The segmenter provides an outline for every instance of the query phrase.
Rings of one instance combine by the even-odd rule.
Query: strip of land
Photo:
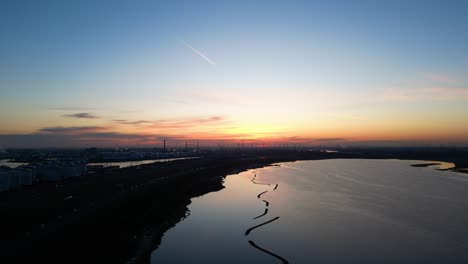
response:
[[[282,262],[284,264],[288,264],[289,262],[287,260],[280,256],[259,246],[255,244],[252,240],[249,240],[249,244],[255,248],[268,254],[276,258]]]
[[[415,167],[426,167],[440,165],[440,163],[422,163],[420,164],[413,164],[410,166]]]
[[[246,236],[249,235],[251,231],[262,226],[270,223],[279,219],[281,217],[276,217],[272,219],[257,225],[250,228],[246,230],[245,234]]]

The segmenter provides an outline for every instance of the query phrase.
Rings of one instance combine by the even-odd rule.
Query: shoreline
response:
[[[337,159],[341,158],[320,158],[318,159],[299,159],[284,161],[270,163],[263,165],[251,167],[246,168],[242,170],[236,170],[223,176],[220,176],[222,180],[229,176],[231,176],[250,170],[255,169],[259,169],[274,166],[280,166],[279,163],[284,163],[304,161],[320,160]],[[165,233],[171,228],[176,227],[177,224],[185,218],[185,217],[176,223],[172,223],[162,234],[158,241],[157,245],[148,252],[146,254],[142,254],[126,263],[149,263],[150,257],[152,252],[158,248]],[[415,167],[427,167],[435,165],[439,165],[442,163],[423,163],[419,164],[411,164],[408,166]],[[275,220],[280,217],[276,217],[275,219],[265,222],[246,231],[246,236],[251,230]],[[454,171],[454,168],[456,168],[456,163],[453,168],[445,169],[440,169],[434,168],[434,170],[445,171]],[[215,192],[220,191],[225,188],[224,185],[221,189],[207,192],[200,195],[201,196],[207,194],[211,192]],[[190,203],[187,205],[186,210],[189,211],[188,207],[191,203],[192,199],[199,197],[200,196],[195,196],[190,198]],[[256,219],[267,214],[268,210],[266,208],[264,213],[254,218]],[[260,196],[269,191],[265,191],[259,194],[258,194],[257,198],[260,199]],[[262,200],[266,203],[266,207],[270,206],[268,201]],[[408,161],[413,159],[399,159],[397,160]],[[347,159],[364,159],[356,157],[357,158],[344,158]],[[269,185],[271,184],[256,183],[253,184]],[[382,160],[387,158],[374,159],[377,160]],[[274,190],[278,187],[277,183]],[[373,159],[371,158],[363,158],[366,159]],[[468,173],[466,170],[465,173]]]
[[[0,194],[0,205],[7,216],[0,219],[0,223],[10,227],[0,242],[4,259],[10,259],[15,262],[36,261],[65,261],[69,263],[80,263],[91,260],[118,263],[124,263],[138,255],[135,262],[139,262],[143,255],[147,256],[159,243],[165,231],[180,221],[185,215],[191,198],[224,188],[222,183],[225,176],[251,168],[261,167],[277,162],[301,159],[303,155],[294,154],[285,158],[277,156],[267,158],[254,155],[240,158],[236,156],[211,156],[200,159],[175,161],[171,163],[156,163],[144,165],[134,168],[125,168],[96,175],[90,175],[57,183],[42,184],[21,190]],[[141,250],[142,244],[149,245],[148,250]],[[147,240],[149,233],[151,237],[151,243],[141,241]],[[74,199],[64,199],[70,196]],[[27,256],[21,252],[28,252]],[[72,260],[69,256],[76,256]]]
[[[208,155],[200,159],[175,161],[170,163],[157,163],[142,165],[135,168],[126,168],[76,179],[64,180],[59,192],[55,183],[33,186],[19,191],[0,194],[0,205],[5,213],[0,223],[10,227],[0,242],[4,259],[11,259],[17,262],[32,260],[41,262],[62,261],[69,263],[79,263],[93,261],[120,263],[148,263],[151,252],[158,247],[165,232],[186,217],[191,199],[210,192],[222,190],[224,177],[250,169],[273,166],[277,163],[304,160],[343,159],[396,159],[395,155],[386,156],[369,154],[298,152],[264,152],[249,153],[241,156],[236,154]],[[69,195],[74,198],[65,200]],[[428,160],[422,155],[421,160]]]

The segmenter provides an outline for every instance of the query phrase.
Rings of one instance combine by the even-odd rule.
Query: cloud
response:
[[[294,136],[290,137],[281,137],[273,140],[273,141],[282,142],[300,143],[305,144],[322,144],[341,143],[346,142],[349,140],[348,139],[340,137],[326,138],[321,138],[305,137]]]
[[[45,147],[112,146],[154,146],[160,144],[163,138],[175,144],[195,139],[204,145],[229,144],[236,142],[241,138],[248,138],[253,135],[241,134],[237,134],[227,135],[219,132],[220,127],[224,128],[228,122],[223,116],[212,115],[214,116],[175,119],[145,120],[139,120],[117,119],[112,120],[115,124],[136,125],[131,133],[119,131],[117,126],[64,126],[46,127],[39,129],[35,133],[19,135],[0,135],[0,142],[7,141],[9,147]]]
[[[445,74],[434,73],[432,72],[428,72],[423,74],[423,75],[428,81],[435,82],[441,84],[453,84],[457,83],[457,80],[453,77],[449,75]]]
[[[65,117],[77,118],[84,119],[95,119],[100,117],[94,115],[90,113],[84,112],[80,113],[79,113],[63,115]]]
[[[152,121],[149,127],[155,129],[189,129],[210,126],[216,126],[227,123],[223,117],[219,116],[210,116],[212,117],[202,118],[176,119],[167,119]]]
[[[453,101],[468,101],[468,87],[427,87],[425,88],[408,88],[404,89],[402,88],[388,89],[378,97],[383,100],[388,101]]]
[[[209,120],[210,121],[220,121],[224,119],[223,117],[217,116],[212,116],[214,117],[210,117]]]
[[[160,144],[162,139],[174,142],[186,139],[184,137],[161,133],[157,134],[151,133],[123,133],[111,131],[111,127],[91,126],[73,126],[71,127],[47,127],[39,129],[36,133],[22,134],[0,134],[0,145],[9,148],[33,148],[56,147],[81,147],[94,146],[103,147],[128,146],[154,146]]]
[[[84,127],[48,127],[38,130],[38,132],[29,134],[0,134],[0,145],[6,148],[33,148],[56,147],[107,147],[126,146],[130,147],[135,146],[141,147],[162,146],[162,140],[165,139],[169,147],[184,146],[185,142],[198,142],[202,147],[213,146],[237,146],[240,144],[245,144],[255,146],[281,146],[288,144],[307,146],[334,146],[338,145],[343,146],[400,146],[438,144],[442,142],[429,140],[423,141],[412,140],[404,141],[394,141],[390,140],[372,141],[358,141],[341,137],[319,138],[303,136],[278,137],[274,136],[262,138],[249,138],[250,135],[241,133],[228,135],[228,134],[204,132],[199,134],[199,136],[195,133],[179,133],[179,134],[159,132],[160,133],[124,133],[112,131],[107,127],[88,126]],[[466,144],[468,139],[465,137],[463,142]],[[210,119],[217,119],[214,116]],[[447,144],[451,142],[446,141]]]
[[[320,142],[343,142],[348,140],[344,138],[316,138],[318,139],[314,139],[313,141]]]
[[[133,125],[137,129],[149,130],[154,131],[171,131],[173,135],[173,133],[181,133],[183,130],[185,133],[189,130],[193,130],[206,129],[210,127],[217,127],[224,124],[228,122],[224,117],[220,116],[209,116],[211,117],[193,118],[183,118],[151,120],[138,120],[116,119],[112,120],[115,124],[122,125]]]
[[[374,98],[368,98],[372,100],[404,102],[428,101],[468,101],[468,86],[459,79],[453,74],[430,72],[419,72],[413,79],[409,79],[393,87],[389,87],[380,91],[376,94],[374,94]]]
[[[149,138],[154,138],[154,135],[149,135],[134,133],[129,133],[107,132],[88,132],[86,133],[82,133],[75,135],[75,139],[76,138],[83,140],[87,139],[88,140],[92,139],[103,140],[111,140],[130,139],[138,139],[145,140]]]
[[[157,136],[153,135],[125,134],[109,132],[89,132],[91,133],[75,134],[45,133],[19,134],[0,134],[0,144],[7,148],[34,148],[57,147],[87,147],[91,146],[102,147],[129,146],[154,146],[159,140]],[[172,140],[172,138],[168,137],[167,138]]]
[[[93,126],[82,126],[78,127],[47,127],[39,129],[38,132],[46,133],[61,134],[76,134],[88,132],[92,132],[106,129],[105,127]]]
[[[199,118],[165,119],[149,121],[147,120],[138,120],[116,119],[112,121],[118,124],[131,125],[136,125],[134,132],[126,133],[115,131],[116,127],[112,126],[62,126],[46,127],[38,129],[37,132],[28,134],[6,134],[0,135],[0,143],[8,147],[69,147],[92,146],[103,146],[110,147],[118,145],[121,146],[154,146],[160,144],[162,139],[174,142],[183,141],[193,138],[198,134],[193,131],[206,130],[206,127],[217,126],[226,122],[224,118],[220,116],[211,116]],[[205,143],[213,141],[201,139]]]
[[[144,120],[128,121],[130,120],[120,119],[115,119],[111,121],[115,122],[119,124],[132,125],[137,125],[142,124],[151,123],[151,121]]]

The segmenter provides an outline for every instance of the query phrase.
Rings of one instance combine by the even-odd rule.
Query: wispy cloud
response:
[[[115,119],[111,121],[118,123],[118,124],[131,125],[148,124],[152,123],[151,121],[143,120],[130,121],[125,119]]]
[[[208,62],[212,64],[212,65],[216,65],[216,63],[214,62],[206,56],[201,52],[196,49],[188,43],[185,41],[183,41],[183,43],[197,54]]]
[[[93,146],[104,147],[127,146],[148,146],[157,144],[162,138],[173,141],[178,140],[177,138],[163,135],[152,135],[110,132],[88,132],[75,134],[73,133],[59,133],[57,130],[57,133],[42,133],[20,134],[0,134],[0,144],[6,147],[22,147],[31,148],[54,147],[80,147]]]
[[[141,133],[139,132],[129,133],[113,131],[113,127],[97,126],[72,126],[68,127],[45,127],[37,130],[37,132],[26,134],[0,134],[0,145],[7,147],[25,147],[32,148],[47,147],[74,147],[97,146],[103,147],[126,146],[145,146],[161,144],[161,140],[164,139],[175,144],[177,142],[187,140],[187,137],[161,133]]]
[[[281,137],[269,139],[269,141],[277,143],[282,142],[290,143],[305,144],[315,144],[319,145],[324,144],[334,144],[343,143],[348,141],[348,139],[341,137],[321,138],[308,137],[296,136],[292,136],[290,137]]]
[[[94,119],[99,118],[99,117],[90,113],[85,112],[79,113],[63,115],[65,117],[77,118],[84,119]]]
[[[162,130],[179,129],[187,130],[188,129],[196,129],[201,127],[212,126],[223,124],[227,122],[224,117],[220,116],[209,116],[211,117],[188,118],[161,119],[157,120],[138,120],[116,119],[112,120],[114,123],[122,125],[137,125],[141,128]]]
[[[426,80],[440,84],[453,84],[457,83],[457,79],[452,76],[447,74],[436,73],[432,72],[425,72],[427,73],[423,73],[423,75]]]
[[[198,118],[176,119],[166,119],[153,121],[150,126],[151,128],[156,129],[190,129],[203,127],[210,126],[215,126],[223,124],[227,122],[223,117],[219,116],[211,116],[213,117],[202,118]]]
[[[79,126],[77,127],[47,127],[39,129],[38,132],[46,133],[65,134],[75,134],[91,132],[99,131],[107,129],[105,127],[93,126]]]
[[[461,88],[443,87],[428,87],[424,88],[400,88],[388,89],[378,97],[381,99],[387,101],[422,101],[426,100],[437,101],[468,101],[468,87]]]

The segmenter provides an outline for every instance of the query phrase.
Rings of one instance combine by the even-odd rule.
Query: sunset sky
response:
[[[147,146],[160,145],[163,138],[170,140],[197,140],[206,144],[234,144],[253,141],[268,144],[295,143],[317,145],[468,145],[468,1],[229,1],[32,1],[2,0],[0,8],[0,147],[42,147]]]

